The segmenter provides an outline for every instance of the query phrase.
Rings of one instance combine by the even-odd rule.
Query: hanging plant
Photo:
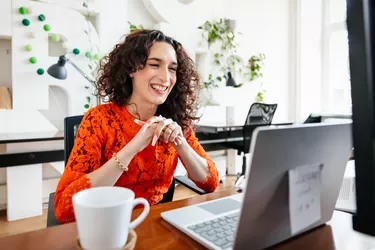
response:
[[[208,81],[203,83],[206,88],[217,87],[222,81],[227,79],[227,73],[237,71],[238,66],[242,61],[241,57],[237,55],[237,45],[235,41],[236,35],[230,26],[230,20],[221,18],[222,19],[211,21],[213,22],[207,21],[202,25],[197,28],[202,30],[202,37],[207,43],[208,48],[211,49],[213,44],[218,44],[219,50],[213,56],[213,60],[212,62],[214,66],[213,70],[214,71],[210,73]]]
[[[246,71],[244,75],[246,75],[249,81],[253,81],[257,79],[263,77],[262,68],[264,64],[265,55],[264,54],[260,54],[256,56],[255,55],[251,57],[248,61],[248,63],[246,66],[247,71]]]
[[[211,88],[218,87],[223,80],[228,80],[228,72],[234,73],[239,72],[237,81],[242,80],[250,82],[263,77],[262,71],[264,63],[265,56],[264,54],[252,55],[245,64],[243,60],[237,53],[237,48],[236,37],[242,33],[237,32],[236,34],[231,26],[231,20],[220,18],[222,19],[211,21],[207,21],[202,25],[197,28],[202,30],[202,39],[207,42],[207,47],[211,50],[217,48],[219,49],[213,55],[212,61],[213,69],[210,73],[207,81],[203,83],[204,87],[209,89]],[[256,100],[263,100],[264,89],[257,94]],[[242,86],[244,82],[240,82],[233,86],[233,87],[237,88]],[[214,44],[218,45],[217,47],[213,46]]]

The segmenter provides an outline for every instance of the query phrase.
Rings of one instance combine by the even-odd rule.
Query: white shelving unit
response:
[[[3,38],[10,39],[11,37],[11,0],[1,0],[0,17],[0,39],[5,39]]]

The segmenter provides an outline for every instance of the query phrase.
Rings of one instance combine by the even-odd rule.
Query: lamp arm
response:
[[[67,63],[68,62],[81,74],[84,78],[95,86],[96,82],[92,79],[83,71],[74,63],[69,59],[71,58],[67,59]]]

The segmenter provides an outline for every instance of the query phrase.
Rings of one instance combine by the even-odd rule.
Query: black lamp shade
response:
[[[53,77],[59,79],[63,80],[67,78],[67,71],[65,67],[65,62],[66,64],[67,58],[64,56],[60,56],[59,59],[58,63],[52,65],[48,68],[47,73]]]
[[[226,86],[235,86],[237,85],[233,77],[232,76],[231,72],[228,72],[228,78],[226,84]]]

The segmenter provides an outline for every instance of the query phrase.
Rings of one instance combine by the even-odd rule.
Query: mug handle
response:
[[[150,206],[147,200],[143,198],[138,198],[134,199],[132,203],[133,203],[133,210],[134,208],[134,207],[140,204],[143,204],[144,206],[144,208],[142,212],[135,220],[130,223],[129,228],[129,229],[133,229],[136,227],[145,219],[149,212],[150,208]]]

